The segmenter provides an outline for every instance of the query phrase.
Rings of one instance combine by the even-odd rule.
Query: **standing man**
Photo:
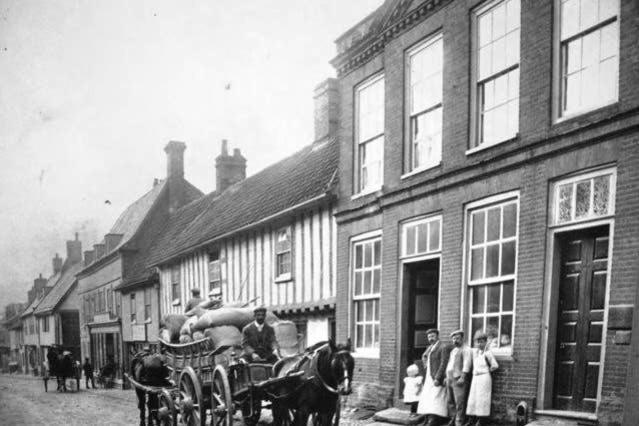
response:
[[[248,362],[261,362],[274,363],[280,358],[279,351],[279,346],[276,339],[274,329],[265,322],[266,314],[266,308],[261,306],[254,309],[254,321],[243,328],[242,333],[242,344],[243,352],[242,357]]]
[[[422,356],[422,361],[426,371],[425,378],[418,404],[417,413],[428,415],[426,426],[436,426],[442,423],[444,419],[448,416],[446,391],[446,387],[443,386],[445,377],[445,369],[448,363],[450,348],[439,340],[439,331],[436,329],[428,329],[427,336],[429,346]]]
[[[470,373],[472,365],[472,352],[468,345],[464,343],[464,334],[463,330],[457,330],[450,334],[454,346],[450,354],[446,369],[446,383],[448,395],[448,409],[451,419],[448,426],[464,426],[466,419],[466,407],[470,378]]]
[[[84,372],[85,378],[85,383],[86,389],[89,389],[89,379],[94,390],[95,386],[93,372],[93,367],[89,361],[89,357],[86,357],[83,365],[82,368]]]
[[[185,312],[187,312],[199,305],[203,300],[200,296],[200,289],[198,288],[193,288],[192,291],[191,289],[192,297],[187,303],[185,307]]]

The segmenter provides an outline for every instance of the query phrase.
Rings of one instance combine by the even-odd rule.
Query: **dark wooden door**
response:
[[[560,256],[559,291],[557,326],[557,341],[555,365],[554,396],[554,407],[563,410],[594,412],[596,408],[596,402],[599,378],[602,367],[601,351],[607,275],[608,255],[608,227],[567,234],[559,239]]]
[[[437,327],[438,311],[439,267],[439,259],[435,259],[406,265],[406,273],[408,274],[409,296],[408,322],[407,326],[408,336],[408,358],[407,360],[409,364],[416,360],[420,359],[427,346],[426,330]]]

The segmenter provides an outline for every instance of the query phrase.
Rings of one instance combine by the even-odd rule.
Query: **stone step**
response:
[[[579,412],[556,410],[536,410],[534,413],[535,420],[528,424],[534,426],[596,426],[599,424],[595,414]]]
[[[415,425],[423,423],[425,415],[419,415],[411,416],[409,411],[396,408],[392,407],[375,413],[373,417],[374,421],[385,423],[389,423],[403,425]]]

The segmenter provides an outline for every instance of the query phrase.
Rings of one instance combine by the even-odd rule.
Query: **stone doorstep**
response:
[[[534,414],[535,420],[528,424],[534,426],[594,426],[599,424],[595,414],[579,412],[556,410],[535,410]]]
[[[414,417],[410,417],[410,413],[408,410],[404,410],[392,407],[375,413],[373,417],[374,421],[385,423],[389,423],[403,425],[415,425],[423,423],[425,415],[418,415]]]

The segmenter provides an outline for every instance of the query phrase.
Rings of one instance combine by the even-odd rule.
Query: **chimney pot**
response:
[[[216,157],[216,191],[220,193],[227,189],[230,186],[246,178],[246,159],[243,157],[239,148],[235,148],[233,152],[233,156],[228,156],[228,142],[224,139],[222,142],[221,154]]]
[[[183,159],[184,153],[186,146],[184,142],[174,141],[170,141],[165,147],[164,149],[167,155],[167,179],[183,178],[184,174],[184,163]]]
[[[58,253],[56,253],[54,258],[52,259],[53,271],[54,274],[59,273],[62,269],[62,265],[63,263],[62,258],[59,257]]]
[[[66,242],[67,254],[67,261],[71,264],[75,264],[82,261],[82,245],[78,238],[78,232],[75,235],[75,240],[70,240]]]
[[[228,154],[228,140],[224,139],[222,139],[221,144],[221,155],[223,156],[227,156]]]

